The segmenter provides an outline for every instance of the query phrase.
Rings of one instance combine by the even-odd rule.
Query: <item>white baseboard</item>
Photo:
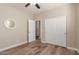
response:
[[[21,45],[27,43],[27,41],[13,45],[11,45],[11,46],[0,49],[0,52],[3,51],[16,47]],[[66,47],[69,49],[74,50],[79,52],[79,50],[75,48],[70,47]],[[42,43],[47,43],[44,41],[42,41]]]
[[[26,41],[24,42],[23,42],[13,45],[0,49],[0,52],[3,51],[16,47],[26,43],[28,42]]]
[[[69,49],[74,50],[78,52],[79,52],[79,49],[70,47],[66,47]]]
[[[74,50],[79,52],[79,49],[70,47],[62,46],[72,50]],[[44,43],[49,43],[51,42],[46,42],[42,40],[41,42]]]

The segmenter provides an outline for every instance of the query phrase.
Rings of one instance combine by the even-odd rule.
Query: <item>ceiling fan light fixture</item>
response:
[[[39,9],[40,9],[40,7],[38,3],[28,3],[24,6],[27,7],[31,4],[34,5]]]

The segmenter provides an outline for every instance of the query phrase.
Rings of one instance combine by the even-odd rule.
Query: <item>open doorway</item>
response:
[[[40,39],[40,21],[36,21],[36,40]]]
[[[28,31],[27,29],[28,35],[28,39],[27,37],[28,42],[31,42],[36,40],[40,40],[40,21],[30,20],[28,20],[28,26],[27,24]]]

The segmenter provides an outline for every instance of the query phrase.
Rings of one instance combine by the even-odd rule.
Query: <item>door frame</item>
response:
[[[29,43],[29,18],[27,21],[27,43]]]

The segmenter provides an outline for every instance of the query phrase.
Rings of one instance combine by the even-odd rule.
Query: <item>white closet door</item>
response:
[[[66,46],[66,16],[62,16],[64,17],[59,17],[48,19],[45,20],[45,39],[47,43],[50,43],[62,46]]]
[[[29,26],[28,25],[29,29],[28,31],[29,31],[28,35],[29,33],[29,42],[36,40],[35,39],[35,21],[33,20],[29,20],[29,24],[28,22]]]

